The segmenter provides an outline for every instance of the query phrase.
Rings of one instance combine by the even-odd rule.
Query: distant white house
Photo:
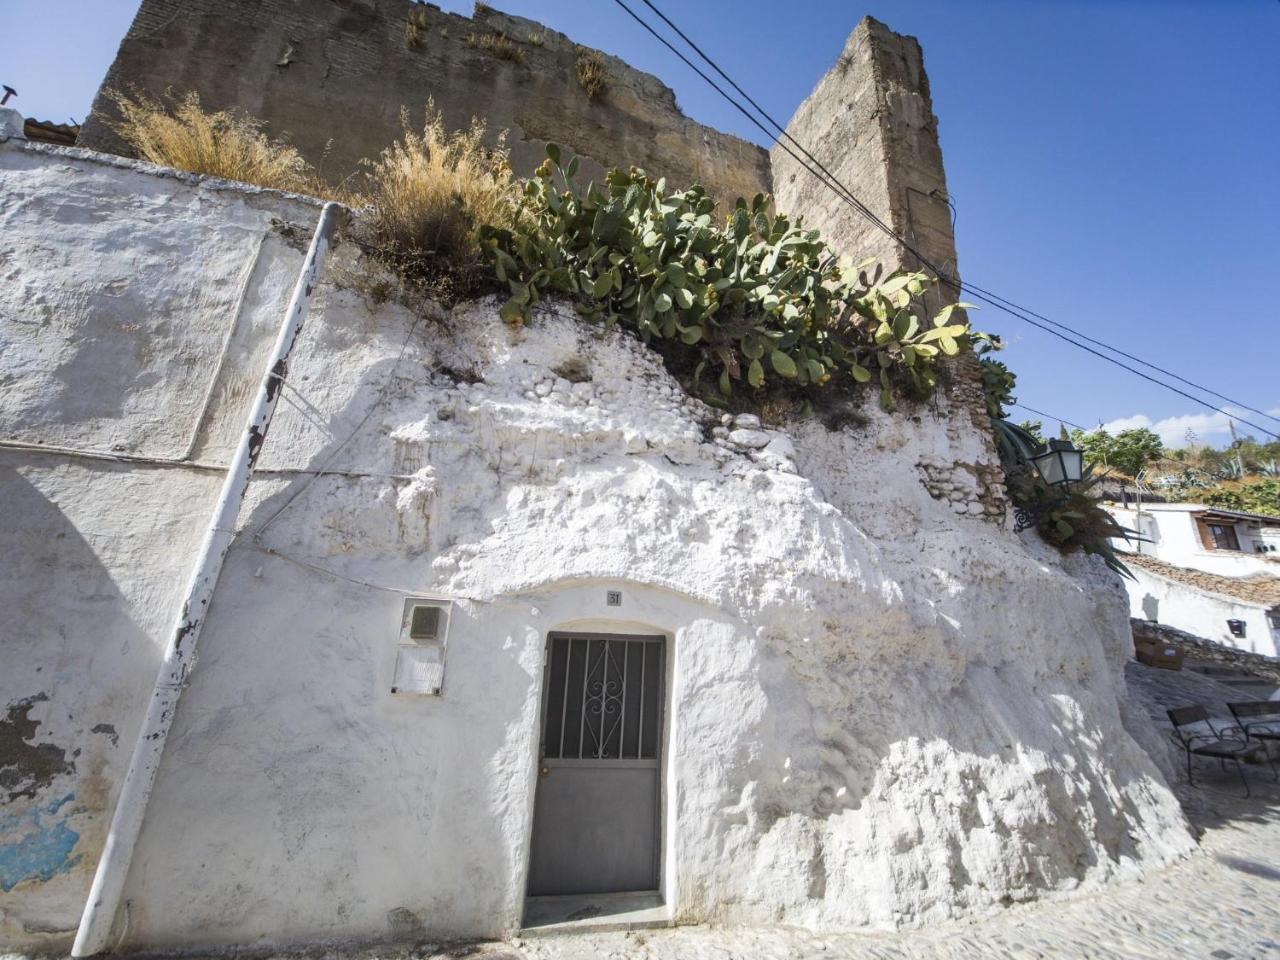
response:
[[[1127,582],[1132,616],[1159,622],[1251,652],[1280,657],[1280,519],[1189,503],[1117,504],[1108,502],[1104,505],[1123,526],[1139,532],[1144,540],[1114,542],[1137,579]]]
[[[1144,540],[1135,543],[1120,541],[1120,549],[1140,553],[1174,565],[1234,577],[1258,574],[1280,576],[1280,518],[1223,509],[1192,503],[1142,503],[1131,503],[1104,504],[1121,524],[1140,533]]]

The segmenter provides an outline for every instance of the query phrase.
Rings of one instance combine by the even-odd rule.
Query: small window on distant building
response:
[[[1240,546],[1234,526],[1210,523],[1208,528],[1216,549],[1227,550],[1239,550]]]

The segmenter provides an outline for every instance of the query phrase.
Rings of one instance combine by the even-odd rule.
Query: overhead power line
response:
[[[1161,443],[1162,449],[1157,461],[1166,461],[1180,465],[1188,470],[1197,472],[1211,479],[1214,479],[1203,466],[1195,464],[1174,456],[1170,452],[1170,448],[1166,447]],[[1067,419],[1053,416],[1025,405],[1019,402],[1011,402],[1009,406],[1016,407],[1036,415],[1047,420],[1056,420],[1063,424],[1077,428],[1087,433],[1092,431]]]
[[[1264,411],[1200,385],[1166,369],[1104,342],[1017,304],[977,286],[968,281],[963,281],[964,285],[973,291],[978,291],[1010,307],[1023,312],[1069,332],[1090,343],[1097,345],[1229,403],[1271,420],[1280,423],[1280,418]]]
[[[1280,434],[1216,406],[1177,387],[1144,373],[1061,332],[1067,330],[1081,338],[1187,384],[1200,391],[1280,422],[1277,418],[1161,368],[1142,359],[1033,312],[974,284],[951,276],[934,264],[903,237],[898,234],[862,202],[775,119],[752,98],[708,55],[650,0],[641,1],[682,39],[703,60],[753,107],[774,129],[770,129],[622,0],[613,0],[635,21],[696,73],[728,102],[807,171],[834,192],[860,215],[897,242],[947,285],[963,292],[1095,356],[1211,410],[1280,440]],[[813,165],[805,162],[790,145],[795,146]]]
[[[1013,402],[1009,405],[1019,408],[1047,420],[1055,420],[1061,423],[1086,432],[1090,432],[1089,428],[1084,427],[1079,424],[1060,417],[1056,417],[1030,407],[1019,402]]]

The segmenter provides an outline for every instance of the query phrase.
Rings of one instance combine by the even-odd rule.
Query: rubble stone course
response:
[[[1246,651],[1191,634],[1167,625],[1135,618],[1131,620],[1135,639],[1149,639],[1182,649],[1191,659],[1233,665],[1260,675],[1280,680],[1280,659]]]

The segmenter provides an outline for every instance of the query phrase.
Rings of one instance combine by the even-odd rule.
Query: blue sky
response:
[[[1280,70],[1280,1],[1268,0],[804,0],[783,4],[761,0],[655,1],[772,113],[785,119],[836,58],[846,36],[864,12],[922,40],[957,220],[960,274],[979,285],[1243,402],[1280,416]],[[1168,442],[1180,443],[1188,426],[1205,442],[1225,442],[1226,420],[989,308],[974,314],[975,325],[1003,334],[1010,345],[1002,357],[1019,375],[1018,397],[1027,405],[1079,423],[1155,424]],[[10,40],[0,61],[0,81],[19,89],[16,105],[30,116],[59,121],[82,118],[136,6],[135,0],[0,0],[0,25]],[[696,119],[759,141],[758,132],[608,0],[495,0],[501,10],[532,17],[656,74],[673,86],[685,111]],[[469,13],[470,2],[444,1],[445,9]],[[1260,420],[1278,434],[1280,422]]]

